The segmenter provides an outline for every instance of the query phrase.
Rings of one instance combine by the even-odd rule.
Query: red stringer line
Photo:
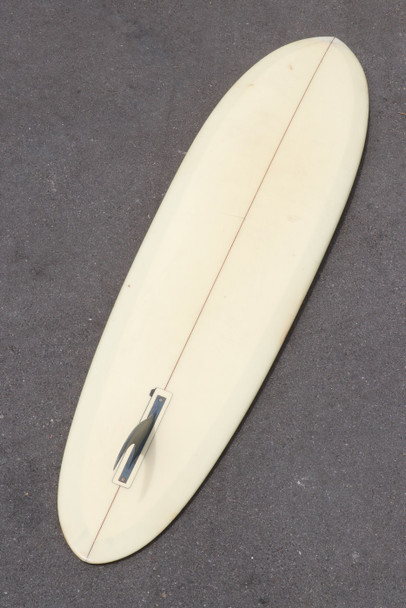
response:
[[[245,214],[235,235],[217,274],[211,286],[207,296],[200,310],[189,334],[165,386],[165,391],[176,369],[186,347],[190,339],[211,294],[221,272],[238,237],[244,223],[254,203],[266,177],[285,137],[308,90],[323,60],[335,38],[333,38],[328,46],[314,72],[302,96],[299,101],[295,110],[284,132],[262,178]]]
[[[112,500],[108,509],[100,526],[94,539],[92,544],[86,557],[86,559],[88,559],[93,548],[104,524],[108,516],[121,487],[122,486],[118,486],[117,490]]]
[[[170,382],[189,341],[193,333],[218,279],[243,226],[267,175],[279,150],[305,96],[313,81],[316,74],[335,38],[332,38],[327,48],[323,54],[298,103],[283,133],[275,151],[270,161],[255,193],[242,220],[238,229],[232,241],[221,265],[193,325],[178,357],[165,386],[165,391]],[[88,558],[115,501],[121,486],[119,486],[115,494],[97,533],[89,550],[87,557]]]

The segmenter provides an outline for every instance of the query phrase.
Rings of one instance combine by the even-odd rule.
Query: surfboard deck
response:
[[[92,563],[103,563],[123,558],[146,545],[173,520],[196,491],[221,454],[253,400],[279,350],[312,281],[336,227],[354,181],[364,145],[368,118],[368,95],[365,77],[359,62],[345,44],[330,36],[297,41],[272,53],[249,70],[226,94],[204,125],[182,163],[160,207],[129,272],[97,349],[73,420],[61,468],[58,501],[59,518],[66,540],[79,558]],[[136,455],[132,441],[136,425],[149,426],[153,416],[152,429]]]

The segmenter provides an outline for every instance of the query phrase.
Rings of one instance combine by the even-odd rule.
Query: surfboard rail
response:
[[[298,311],[332,237],[353,184],[362,153],[368,123],[368,94],[365,76],[359,62],[345,44],[332,36],[300,40],[271,53],[242,76],[216,107],[194,141],[172,183],[129,272],[98,347],[73,420],[62,465],[58,499],[61,527],[73,551],[83,560],[97,564],[117,560],[145,546],[169,524],[191,498],[218,459],[245,414],[273,362]]]

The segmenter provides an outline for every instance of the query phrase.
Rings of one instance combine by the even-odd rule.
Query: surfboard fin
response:
[[[129,489],[134,479],[139,466],[141,465],[153,438],[172,396],[170,392],[160,388],[155,388],[150,393],[150,400],[144,412],[143,418],[131,432],[122,446],[114,464],[113,470],[115,471],[112,483]],[[125,456],[128,451],[128,456],[125,460]]]
[[[132,431],[124,443],[116,459],[113,469],[115,469],[128,448],[133,444],[133,449],[131,455],[131,459],[128,466],[132,465],[141,452],[151,432],[156,419],[156,415],[152,415],[139,423]]]

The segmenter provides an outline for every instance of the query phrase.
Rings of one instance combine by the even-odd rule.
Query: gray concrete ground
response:
[[[1,362],[1,542],[0,605],[6,607],[231,607],[400,608],[405,606],[405,311],[405,137],[406,125],[404,4],[400,1],[185,1],[3,1],[0,6],[1,90]],[[143,551],[118,563],[97,567],[81,563],[68,549],[59,527],[56,510],[58,474],[71,419],[90,361],[123,279],[177,167],[205,118],[234,81],[259,59],[285,43],[316,35],[336,35],[353,49],[365,69],[370,89],[370,127],[363,163],[343,221],[292,332],[247,418],[201,490],[171,527]]]

